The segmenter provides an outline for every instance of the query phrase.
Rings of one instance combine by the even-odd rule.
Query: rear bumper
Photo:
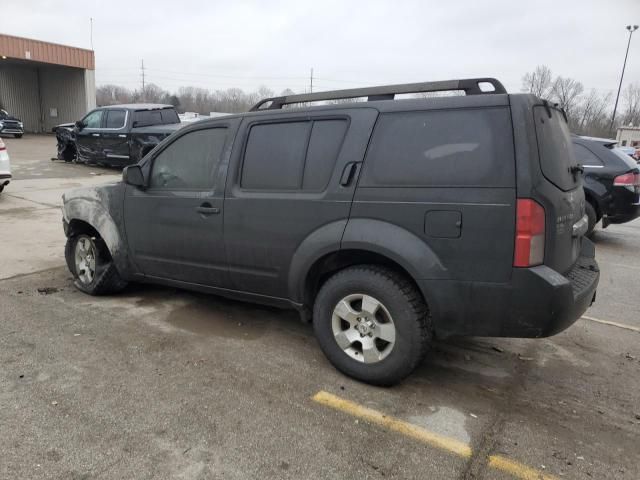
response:
[[[640,198],[638,194],[629,190],[623,186],[613,187],[610,203],[604,207],[605,215],[603,219],[604,228],[610,224],[619,224],[631,221],[640,216]]]
[[[559,333],[570,326],[581,317],[594,300],[599,279],[599,268],[595,258],[595,249],[593,244],[585,238],[580,256],[570,271],[563,275],[544,265],[530,268],[514,268],[511,282],[507,284],[466,283],[452,282],[437,295],[437,284],[421,284],[431,308],[437,336],[442,337],[463,335],[470,336],[533,338],[550,336]]]

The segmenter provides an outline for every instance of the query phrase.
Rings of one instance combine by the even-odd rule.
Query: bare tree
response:
[[[534,94],[540,98],[548,98],[552,91],[553,83],[551,70],[546,65],[539,65],[533,72],[529,72],[524,75],[522,79],[522,91]]]
[[[622,116],[622,125],[627,125],[631,124],[636,126],[640,125],[640,83],[632,83],[626,87],[623,93],[623,102],[625,106],[624,112]]]
[[[574,129],[575,133],[584,134],[592,136],[606,136],[609,134],[608,130],[610,117],[608,109],[611,104],[612,93],[600,94],[593,88],[588,95],[582,96],[580,102],[574,110],[574,121],[575,125]]]
[[[580,97],[584,89],[582,83],[571,78],[558,76],[553,83],[552,90],[552,98],[565,112],[570,121],[569,122],[572,126],[575,124],[574,111],[577,107],[580,101]]]

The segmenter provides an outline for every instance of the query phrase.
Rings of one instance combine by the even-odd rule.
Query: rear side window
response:
[[[179,117],[174,109],[166,108],[167,109],[147,110],[135,111],[133,121],[138,123],[135,125],[138,127],[166,124],[180,123]]]
[[[580,144],[574,143],[574,152],[578,163],[579,163],[585,166],[602,166],[603,162],[593,153],[589,149],[584,146]]]
[[[513,187],[515,183],[515,173],[512,132],[508,108],[489,108],[485,109],[466,109],[389,113],[381,116],[376,127],[365,163],[360,187],[372,187],[473,186]]]
[[[577,164],[568,126],[561,112],[555,108],[540,106],[535,106],[533,110],[541,170],[546,179],[564,191],[572,190],[578,186],[580,179],[580,174],[572,173],[571,169]]]
[[[240,184],[243,189],[257,190],[294,191],[321,191],[326,187],[330,178],[347,129],[347,121],[342,119],[260,124],[251,127],[246,146]]]
[[[105,128],[109,128],[118,129],[124,127],[126,115],[126,110],[106,110],[106,123]]]

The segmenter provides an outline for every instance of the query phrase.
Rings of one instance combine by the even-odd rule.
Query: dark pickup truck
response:
[[[181,127],[180,119],[174,107],[170,105],[154,104],[128,104],[101,107],[91,111],[81,120],[74,123],[58,125],[53,130],[57,138],[57,158],[61,160],[91,163],[113,166],[124,166],[136,163],[162,140]]]

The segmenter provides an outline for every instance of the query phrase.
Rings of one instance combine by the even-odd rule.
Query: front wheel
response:
[[[127,283],[120,276],[104,242],[101,238],[84,234],[68,238],[65,250],[65,255],[68,267],[74,278],[74,284],[80,290],[91,295],[101,295],[113,293],[123,289]]]
[[[22,138],[23,134],[14,134],[14,137],[18,139],[21,138]]]
[[[392,270],[377,265],[366,265],[347,268],[335,274],[321,288],[314,305],[313,320],[315,334],[324,353],[336,368],[347,375],[370,384],[386,386],[395,384],[409,375],[422,360],[426,354],[431,336],[431,329],[427,307],[416,287],[405,277]]]

